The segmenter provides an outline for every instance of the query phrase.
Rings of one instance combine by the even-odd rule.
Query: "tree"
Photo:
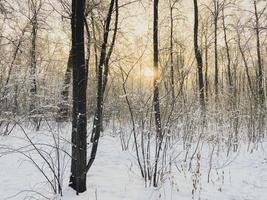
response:
[[[172,99],[172,103],[174,103],[175,99],[175,91],[174,74],[174,39],[173,35],[174,29],[174,13],[175,5],[180,1],[178,0],[173,0],[175,1],[170,0],[169,2],[170,16],[170,59],[171,75],[170,73],[171,79],[171,89]]]
[[[226,50],[227,62],[227,68],[228,80],[230,92],[231,94],[234,88],[233,83],[233,81],[231,69],[231,59],[229,43],[227,33],[227,27],[225,21],[226,16],[225,15],[226,1],[224,0],[222,7],[222,22],[223,26],[224,40]]]
[[[59,105],[59,109],[58,118],[60,121],[66,121],[68,117],[69,111],[68,101],[69,99],[69,90],[71,82],[71,74],[73,66],[72,49],[71,49],[69,53],[69,59],[68,57],[67,67],[64,76],[64,80],[61,91],[61,97]]]
[[[101,47],[101,51],[99,63],[98,68],[98,79],[97,92],[96,103],[97,103],[94,117],[92,134],[91,137],[92,147],[90,157],[85,171],[89,171],[95,159],[97,151],[102,125],[103,105],[103,100],[104,92],[108,76],[108,61],[111,55],[112,51],[111,49],[107,50],[108,46],[109,33],[112,16],[114,6],[115,4],[116,10],[116,18],[118,18],[118,11],[119,7],[118,4],[118,0],[111,0],[109,6],[109,8],[107,16],[105,20],[104,26],[103,37],[103,42]],[[113,42],[112,40],[113,45],[115,44],[115,40],[113,36]],[[114,30],[114,34],[116,34],[117,30]],[[117,27],[115,24],[115,29],[117,29]]]
[[[203,71],[203,64],[202,57],[198,44],[198,4],[197,0],[194,0],[194,49],[195,55],[197,62],[198,80],[199,89],[200,101],[201,106],[204,107],[205,105],[204,88]]]
[[[204,46],[205,64],[205,70],[204,74],[205,84],[205,99],[206,103],[208,101],[209,91],[209,79],[208,75],[209,65],[209,53],[210,47],[212,43],[210,40],[210,36],[212,35],[209,30],[210,22],[209,15],[205,17],[205,20],[203,24],[204,28],[203,27],[204,34],[203,32],[204,38]]]
[[[219,85],[218,87],[219,82],[219,78],[218,61],[218,27],[219,9],[219,0],[213,0],[214,12],[213,11],[214,23],[214,51],[215,73],[214,81],[215,89],[215,95],[216,103],[218,100],[218,95]]]
[[[86,104],[86,99],[87,77],[85,62],[84,37],[84,17],[85,1],[83,0],[75,1],[77,0],[72,0],[72,15],[71,19],[72,37],[72,45],[73,67],[73,100],[72,133],[72,154],[71,169],[70,186],[78,193],[86,191],[86,175],[87,153],[87,127]]]
[[[260,17],[264,11],[266,7],[264,8],[262,12],[261,11],[259,16],[257,5],[257,1],[255,0],[253,2],[254,6],[255,24],[256,41],[257,55],[257,61],[258,71],[257,78],[258,94],[258,98],[261,105],[265,104],[264,103],[264,98],[265,98],[264,94],[263,77],[263,68],[261,55],[260,38],[260,21],[259,23]]]
[[[31,41],[30,57],[31,55],[30,71],[30,112],[34,111],[35,109],[35,99],[37,92],[37,87],[36,80],[37,74],[36,70],[37,66],[36,49],[37,40],[38,22],[38,15],[40,10],[42,6],[42,2],[40,1],[30,0],[29,4],[31,12],[32,12],[32,16],[30,20],[30,25],[31,23],[32,30],[31,35],[32,33]]]
[[[154,87],[153,94],[153,103],[155,120],[156,130],[156,154],[154,170],[153,179],[153,186],[157,188],[158,182],[157,178],[158,174],[158,166],[159,158],[162,146],[163,138],[163,134],[161,126],[160,102],[159,97],[159,58],[158,29],[158,6],[159,0],[154,0],[153,11],[153,17],[154,15],[153,22],[153,89]]]
[[[241,28],[237,26],[239,26],[239,21],[237,25],[235,25],[239,28],[236,28],[237,34],[237,45],[241,55],[243,63],[244,63],[245,71],[247,78],[248,82],[248,86],[251,93],[253,97],[253,99],[254,101],[256,97],[255,96],[254,90],[249,69],[248,61],[245,54],[245,48],[247,44],[250,41],[246,41],[244,47],[242,47],[241,42],[241,34],[239,29]],[[245,28],[240,29],[243,31],[244,29]]]

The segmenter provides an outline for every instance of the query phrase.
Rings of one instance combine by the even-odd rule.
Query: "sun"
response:
[[[153,77],[153,73],[154,74],[152,69],[147,67],[147,69],[146,67],[143,71],[143,75],[147,78],[150,79]]]

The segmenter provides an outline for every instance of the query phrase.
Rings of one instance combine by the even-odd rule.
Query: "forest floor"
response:
[[[118,136],[114,136],[111,130],[106,130],[104,136],[100,138],[99,149],[96,160],[92,168],[87,175],[87,191],[77,197],[74,191],[67,186],[69,175],[70,158],[62,153],[60,154],[62,179],[63,183],[63,197],[59,196],[54,196],[49,185],[42,174],[36,167],[30,159],[33,159],[49,178],[53,177],[45,163],[32,146],[22,131],[17,127],[10,135],[0,136],[0,200],[46,199],[69,200],[178,200],[188,200],[192,199],[211,200],[267,200],[267,141],[263,141],[259,143],[253,152],[247,150],[248,146],[244,143],[240,143],[238,151],[227,156],[218,148],[213,149],[211,145],[204,143],[201,146],[199,152],[199,159],[193,159],[192,164],[192,169],[188,171],[188,165],[183,162],[183,156],[182,145],[178,142],[174,152],[176,159],[170,167],[171,173],[165,174],[163,183],[158,188],[146,187],[140,175],[134,152],[133,150],[125,151],[121,151],[121,141]],[[25,128],[27,135],[38,147],[47,157],[51,156],[51,161],[55,167],[57,162],[52,162],[53,150],[48,144],[53,145],[53,138],[49,129],[35,132]],[[60,147],[66,151],[70,151],[69,138],[70,131],[69,126],[54,129],[60,130]],[[208,174],[211,165],[210,180],[208,184]],[[197,172],[199,168],[200,173]]]

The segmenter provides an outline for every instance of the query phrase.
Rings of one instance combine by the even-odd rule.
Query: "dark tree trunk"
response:
[[[72,156],[71,169],[70,186],[78,193],[86,191],[86,176],[87,140],[87,128],[86,105],[86,90],[87,76],[85,62],[84,39],[84,9],[85,1],[81,0],[77,1],[73,0],[72,3],[72,35],[73,77],[73,119],[72,130]]]
[[[86,85],[88,84],[89,72],[89,66],[91,54],[91,35],[88,22],[87,21],[87,17],[84,17],[84,21],[87,35],[87,44],[86,49],[87,47],[87,52],[85,61],[86,71],[85,73],[87,74]]]
[[[103,108],[103,96],[104,80],[103,69],[105,66],[106,59],[107,53],[108,39],[112,14],[115,2],[115,0],[111,0],[109,10],[105,21],[104,28],[103,42],[101,48],[101,52],[99,64],[98,69],[98,82],[97,93],[97,97],[96,101],[97,101],[96,109],[94,118],[92,134],[91,138],[92,146],[90,158],[87,165],[86,170],[87,171],[90,169],[95,159],[97,151],[100,136],[101,128],[101,124]],[[118,0],[116,0],[116,7],[118,7]]]
[[[204,108],[205,104],[204,93],[204,88],[203,71],[203,64],[201,52],[200,52],[198,44],[198,4],[197,0],[194,0],[194,46],[195,56],[197,61],[198,79],[199,94],[200,98],[200,103],[203,108]]]
[[[91,17],[92,25],[92,31],[94,43],[94,49],[95,65],[95,73],[97,77],[98,71],[98,56],[97,45],[97,41],[95,27],[94,16],[92,11]]]
[[[158,182],[158,166],[159,158],[162,146],[163,139],[163,135],[161,125],[160,103],[159,96],[159,65],[159,57],[158,36],[158,6],[159,0],[154,0],[154,4],[153,8],[154,12],[153,27],[153,65],[154,63],[153,72],[153,85],[154,89],[153,94],[154,92],[153,100],[153,104],[155,116],[156,134],[156,154],[154,170],[153,179],[153,186],[157,188]]]
[[[119,12],[118,11],[119,7],[118,6],[118,0],[116,0],[115,4],[116,8],[115,7],[116,12],[115,17],[115,24],[114,31],[112,39],[109,50],[106,56],[104,65],[103,82],[103,89],[102,87],[103,93],[103,102],[105,101],[104,98],[107,84],[108,80],[109,66],[109,61],[110,59],[114,48],[117,35],[118,25]],[[103,125],[103,116],[102,114],[101,123],[101,131],[103,131],[104,130]]]
[[[72,110],[72,132],[71,136],[72,148],[71,170],[71,174],[69,184],[72,188],[76,188],[76,182],[75,177],[77,166],[76,160],[77,154],[77,147],[74,145],[78,143],[76,142],[77,128],[77,105],[75,99],[77,96],[76,92],[77,82],[76,78],[74,80],[74,77],[76,77],[76,70],[74,68],[74,53],[75,33],[75,11],[76,7],[74,1],[72,1],[72,9],[71,22],[72,42],[72,48],[71,46],[72,52],[72,68],[73,84],[72,82],[73,89],[72,93],[73,97],[72,102],[73,105]]]
[[[110,59],[114,48],[117,35],[118,25],[119,12],[118,9],[119,9],[118,4],[118,0],[116,0],[115,4],[117,5],[115,5],[116,9],[115,7],[116,12],[115,17],[115,24],[113,36],[108,53],[107,54],[105,60],[104,76],[103,85],[103,95],[105,92],[108,79],[109,67],[109,61]]]

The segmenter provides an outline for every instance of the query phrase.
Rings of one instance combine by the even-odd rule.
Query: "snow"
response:
[[[77,197],[73,190],[67,186],[68,185],[70,159],[67,155],[62,162],[62,169],[64,178],[63,185],[63,197],[59,196],[54,196],[50,187],[46,180],[32,163],[20,153],[7,153],[7,147],[14,148],[19,148],[29,144],[20,129],[16,128],[9,136],[0,136],[0,199],[6,200],[39,199],[76,200],[86,200],[90,199],[105,200],[183,200],[195,199],[210,200],[267,200],[267,141],[262,141],[252,152],[247,150],[247,144],[240,142],[238,151],[227,156],[224,152],[215,148],[212,157],[212,168],[210,176],[210,182],[208,183],[208,175],[210,163],[210,158],[213,147],[212,144],[203,143],[197,152],[199,159],[195,157],[192,161],[192,169],[188,171],[188,161],[184,162],[185,153],[182,149],[182,145],[178,143],[173,154],[178,155],[175,162],[171,167],[171,173],[165,174],[164,183],[157,188],[146,187],[140,175],[135,157],[134,151],[121,151],[121,144],[119,136],[112,136],[111,130],[106,130],[104,136],[100,138],[100,142],[96,160],[88,174],[87,185],[87,191]],[[53,144],[49,130],[42,130],[36,133],[29,128],[26,131],[35,143],[40,143]],[[64,138],[60,142],[61,147],[68,151],[71,149],[68,141],[70,137],[70,130],[69,126],[63,126],[59,128],[55,126],[54,130],[60,130],[60,137]],[[51,174],[40,157],[31,147],[21,149],[37,161],[43,168],[50,178]],[[193,181],[197,182],[197,187],[192,195]],[[42,149],[51,152],[48,146],[41,146]],[[200,174],[196,173],[199,166]]]

